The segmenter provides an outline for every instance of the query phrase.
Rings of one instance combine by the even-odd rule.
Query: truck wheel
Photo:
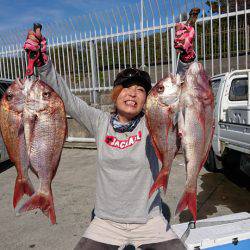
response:
[[[207,160],[205,164],[204,165],[205,169],[210,172],[218,172],[218,170],[216,166],[215,157],[212,147],[209,152]]]
[[[249,155],[242,153],[241,152],[240,163],[240,170],[242,171],[250,177],[250,155]]]
[[[227,150],[223,157],[223,165],[226,170],[231,171],[239,169],[240,165],[240,163],[241,153],[237,151],[229,149],[227,149]]]

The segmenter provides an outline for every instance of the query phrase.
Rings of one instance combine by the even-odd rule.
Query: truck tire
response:
[[[223,162],[224,168],[228,170],[229,171],[238,170],[240,167],[240,163],[241,153],[237,151],[231,149],[227,149],[225,155],[223,157]]]
[[[250,177],[250,156],[249,154],[241,153],[240,160],[240,170]]]
[[[212,148],[211,148],[209,152],[207,160],[204,165],[205,169],[209,172],[218,172],[219,169],[217,169],[216,165],[214,152]]]

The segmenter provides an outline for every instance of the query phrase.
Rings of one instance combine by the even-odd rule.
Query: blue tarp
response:
[[[235,245],[233,243],[227,244],[220,246],[213,247],[209,248],[206,248],[206,250],[250,250],[250,239],[246,240],[240,241]]]

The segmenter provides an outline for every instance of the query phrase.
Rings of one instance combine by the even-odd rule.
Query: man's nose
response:
[[[129,92],[128,92],[130,96],[136,96],[136,86],[132,86],[128,88]]]

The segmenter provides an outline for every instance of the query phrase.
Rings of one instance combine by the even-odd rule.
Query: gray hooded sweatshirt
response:
[[[87,128],[91,134],[95,137],[97,146],[97,179],[96,188],[95,215],[100,218],[122,223],[146,223],[148,219],[158,215],[161,211],[161,200],[159,190],[154,193],[149,200],[148,196],[149,191],[154,182],[159,172],[159,163],[153,148],[147,127],[144,115],[140,121],[132,132],[125,132],[123,133],[115,132],[110,122],[111,114],[92,107],[76,96],[72,94],[63,78],[56,72],[54,67],[50,61],[47,64],[39,68],[39,72],[40,78],[54,89],[61,97],[65,106],[66,112],[79,123]],[[83,168],[84,166],[84,158],[83,160]]]

